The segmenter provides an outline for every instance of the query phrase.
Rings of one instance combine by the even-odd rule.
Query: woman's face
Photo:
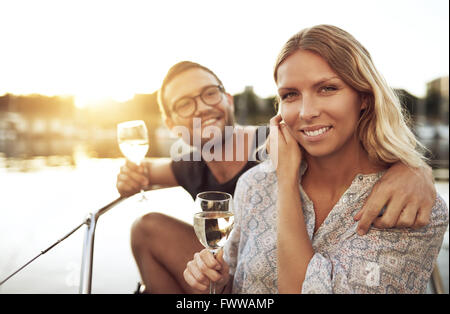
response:
[[[277,73],[277,81],[278,93],[281,100],[280,105],[281,116],[298,142],[306,151],[309,155],[317,157],[325,157],[335,153],[350,145],[359,145],[355,135],[356,126],[360,116],[360,112],[365,106],[357,92],[343,81],[339,77],[322,57],[309,51],[299,50],[284,61],[279,67]]]

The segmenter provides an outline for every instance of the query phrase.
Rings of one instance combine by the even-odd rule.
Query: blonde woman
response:
[[[424,162],[419,150],[420,145],[406,125],[398,99],[375,68],[368,52],[353,36],[337,27],[326,25],[321,25],[299,31],[284,45],[275,65],[274,75],[279,97],[279,114],[271,119],[270,149],[276,170],[272,172],[267,161],[249,170],[239,178],[235,192],[236,226],[223,252],[214,259],[205,249],[187,266],[185,277],[193,287],[201,288],[205,277],[216,282],[218,291],[238,293],[421,293],[425,291],[448,224],[448,210],[440,195],[436,197],[428,226],[416,229],[408,228],[379,229],[372,227],[366,235],[359,235],[355,215],[360,211],[372,188],[392,164],[400,162],[414,169],[422,166]]]

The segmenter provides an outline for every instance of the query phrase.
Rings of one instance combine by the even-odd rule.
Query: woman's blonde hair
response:
[[[388,165],[400,161],[409,166],[414,167],[422,166],[426,159],[423,154],[426,149],[416,138],[406,123],[406,119],[399,100],[396,94],[388,85],[376,69],[367,50],[350,34],[336,26],[328,25],[320,25],[304,29],[290,38],[283,47],[277,58],[274,69],[274,78],[277,83],[277,72],[280,65],[291,55],[301,49],[313,52],[322,57],[344,82],[358,92],[367,104],[367,108],[363,111],[357,126],[356,133],[363,146],[368,153],[370,159],[376,162]]]

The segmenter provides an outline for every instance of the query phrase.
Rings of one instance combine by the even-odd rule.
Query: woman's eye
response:
[[[324,86],[320,88],[320,91],[327,92],[332,92],[337,90],[338,89],[334,86]]]
[[[281,99],[284,100],[288,100],[292,99],[297,96],[297,93],[295,92],[291,92],[281,95]]]

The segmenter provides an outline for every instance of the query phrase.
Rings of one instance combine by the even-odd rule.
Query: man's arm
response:
[[[436,192],[431,168],[426,165],[419,168],[411,168],[398,161],[389,168],[389,169],[377,183],[374,187],[361,211],[354,217],[359,222],[358,227],[358,234],[362,235],[366,233],[372,224],[376,227],[381,229],[396,227],[400,228],[407,227],[419,228],[428,224],[430,220],[431,210],[436,198]],[[381,211],[385,206],[385,211],[381,217],[378,217]]]
[[[448,209],[443,198],[437,197],[432,210],[433,214],[430,224],[420,230],[406,230],[396,229],[384,230],[375,228],[363,236],[356,235],[351,228],[343,227],[348,231],[345,236],[340,237],[339,245],[333,247],[333,250],[325,249],[326,254],[318,252],[311,259],[303,286],[303,293],[330,293],[359,294],[363,293],[378,294],[386,294],[397,293],[401,294],[424,293],[435,262],[440,250],[445,232],[448,226]],[[341,235],[343,230],[331,230],[327,237],[334,238]]]
[[[127,160],[125,164],[121,167],[120,172],[117,177],[117,182],[116,187],[121,196],[129,196],[138,192],[142,189],[148,189],[148,187],[161,186],[177,186],[178,184],[173,172],[171,165],[171,158],[156,158],[154,159],[145,159],[139,166]]]

